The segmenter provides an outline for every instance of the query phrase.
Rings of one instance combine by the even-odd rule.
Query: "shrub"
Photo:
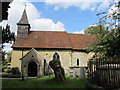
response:
[[[4,72],[9,73],[11,73],[11,69],[10,68],[6,68],[5,67]]]
[[[11,69],[9,68],[7,68],[7,73],[11,73]]]
[[[18,67],[15,67],[11,68],[5,68],[3,74],[2,72],[2,77],[13,78],[20,78],[21,76],[20,71]]]
[[[4,65],[2,65],[2,72],[4,72],[6,68],[6,66]]]
[[[16,75],[20,75],[20,71],[18,67],[14,67],[12,68],[11,69],[11,74]]]

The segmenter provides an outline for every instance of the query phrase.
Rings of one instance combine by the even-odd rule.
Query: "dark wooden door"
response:
[[[33,61],[29,63],[28,68],[28,76],[33,77],[37,76],[37,64]]]

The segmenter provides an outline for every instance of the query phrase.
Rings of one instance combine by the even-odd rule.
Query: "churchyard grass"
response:
[[[16,79],[3,79],[2,82],[2,88],[86,88],[86,85],[84,80],[76,79],[75,79],[71,77],[69,77],[67,76],[65,81],[63,82],[58,82],[53,79],[55,77],[52,75],[50,76],[46,76],[39,78],[29,78],[24,80],[24,81]]]

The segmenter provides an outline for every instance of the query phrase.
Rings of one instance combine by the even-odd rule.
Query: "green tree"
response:
[[[2,65],[3,69],[2,70],[6,68],[6,64],[10,61],[11,57],[11,53],[9,53],[8,52],[8,56],[6,60],[5,55],[7,55],[7,53],[4,51],[3,50],[4,46],[5,48],[4,43],[11,43],[11,41],[15,41],[15,37],[14,33],[10,31],[10,27],[7,23],[5,30],[4,27],[1,31],[2,35],[2,39],[1,44],[2,44],[0,48],[0,54],[2,54]]]
[[[1,45],[0,50],[2,53],[2,58],[3,56],[2,60],[6,59],[4,58],[5,54],[5,53],[6,52],[1,50],[5,47],[3,44],[6,43],[11,43],[11,41],[15,41],[15,34],[14,33],[10,31],[10,27],[7,23],[5,30],[3,27],[2,32],[2,46]]]
[[[96,15],[106,14],[101,18],[100,19],[100,23],[101,21],[104,22],[104,27],[107,26],[107,28],[109,32],[108,32],[105,34],[103,34],[99,35],[96,41],[97,42],[95,42],[90,46],[88,47],[88,51],[94,51],[95,53],[95,57],[100,58],[105,58],[114,57],[119,58],[120,56],[119,52],[120,54],[120,29],[119,25],[116,25],[117,21],[118,21],[120,20],[119,16],[120,16],[117,10],[116,10],[112,12],[112,14],[107,13],[103,12],[105,13],[100,13]],[[117,6],[119,10],[120,5],[120,1],[117,3],[111,3],[115,5],[116,8]],[[111,26],[112,24],[112,28]]]
[[[6,60],[4,56],[4,60],[2,62],[3,65],[7,65],[6,64],[11,62],[11,58],[12,52],[6,53],[5,52],[3,53],[5,57],[5,53],[7,56]]]
[[[108,32],[105,30],[105,27],[101,25],[96,25],[98,26],[91,26],[87,28],[84,32],[86,34],[93,34],[98,35],[104,32]]]
[[[14,33],[10,31],[10,27],[7,23],[6,28],[5,30],[3,27],[2,32],[2,44],[5,43],[9,43],[11,41],[15,41],[15,37]]]

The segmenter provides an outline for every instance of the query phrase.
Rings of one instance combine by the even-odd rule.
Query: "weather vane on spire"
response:
[[[26,10],[26,6],[27,6],[25,3],[25,8]]]

